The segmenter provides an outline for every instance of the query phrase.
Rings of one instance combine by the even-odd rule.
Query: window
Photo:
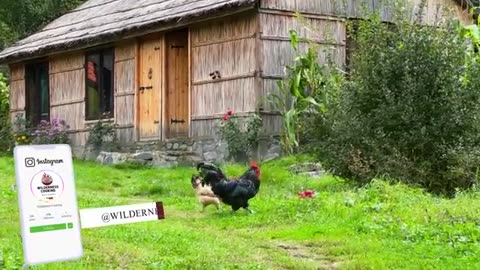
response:
[[[25,67],[26,76],[25,80],[26,84],[26,120],[33,126],[37,126],[41,120],[50,121],[49,94],[49,67],[48,62],[36,62],[38,63],[27,64]]]
[[[86,119],[89,120],[100,119],[104,116],[109,117],[113,117],[113,79],[114,75],[113,70],[114,65],[113,60],[114,56],[112,47],[108,49],[104,49],[88,52],[86,58]]]

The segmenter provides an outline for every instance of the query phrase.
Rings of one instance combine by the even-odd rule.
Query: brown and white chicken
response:
[[[220,211],[220,203],[221,201],[219,197],[215,195],[211,188],[211,186],[204,183],[202,183],[202,178],[199,176],[193,175],[191,179],[191,184],[194,190],[197,197],[198,201],[202,206],[202,208],[201,212],[204,212],[206,207],[209,205],[215,205],[218,211],[219,209]]]

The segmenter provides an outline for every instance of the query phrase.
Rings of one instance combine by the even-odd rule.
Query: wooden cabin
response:
[[[145,148],[151,142],[170,150],[193,152],[199,159],[218,160],[223,159],[224,145],[216,143],[216,122],[231,108],[237,116],[242,117],[257,111],[261,114],[267,137],[278,135],[281,125],[280,117],[263,98],[276,90],[276,81],[284,77],[284,68],[294,57],[289,41],[289,30],[294,29],[323,46],[332,48],[336,63],[345,63],[347,48],[346,21],[359,17],[362,1],[371,9],[385,8],[380,0],[143,0],[89,0],[74,10],[51,22],[42,29],[0,52],[0,62],[10,66],[11,114],[13,122],[17,114],[23,115],[34,124],[43,119],[60,118],[65,120],[70,127],[72,145],[77,156],[81,155],[91,126],[104,115],[117,126],[117,134],[122,145],[134,145],[134,151],[158,149],[153,146]],[[425,10],[427,23],[436,19],[442,7],[451,7],[463,23],[469,23],[468,11],[461,4],[462,0],[428,0]],[[319,33],[306,32],[294,13],[299,11],[309,23],[318,29]],[[280,148],[273,138],[261,152],[264,156],[277,155]],[[384,9],[384,19],[388,21],[388,10]],[[328,41],[324,37],[328,32],[330,36]]]

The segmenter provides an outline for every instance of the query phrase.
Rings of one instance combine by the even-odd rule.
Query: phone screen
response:
[[[77,259],[81,257],[83,253],[81,238],[81,231],[78,210],[73,167],[72,152],[69,145],[26,145],[16,146],[14,150],[15,169],[19,208],[25,264],[29,265]]]

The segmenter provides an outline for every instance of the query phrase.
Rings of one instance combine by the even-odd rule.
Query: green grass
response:
[[[202,214],[189,182],[194,168],[148,169],[131,166],[108,167],[88,162],[75,162],[75,174],[80,208],[101,207],[161,200],[164,204],[166,219],[159,221],[81,230],[85,254],[81,260],[37,266],[30,269],[335,269],[480,269],[480,192],[461,193],[454,199],[437,198],[400,184],[392,185],[377,180],[365,188],[354,188],[330,176],[314,179],[290,174],[286,168],[290,164],[301,161],[297,157],[261,164],[262,184],[260,192],[250,203],[255,215],[249,215],[242,211],[231,215],[227,206],[223,206],[224,211],[219,213],[211,206]],[[0,269],[20,269],[23,259],[16,193],[9,190],[14,181],[13,159],[0,157]],[[314,189],[318,194],[315,198],[301,200],[295,195],[304,188]],[[224,168],[229,175],[238,175],[246,169],[242,166],[230,165]]]

